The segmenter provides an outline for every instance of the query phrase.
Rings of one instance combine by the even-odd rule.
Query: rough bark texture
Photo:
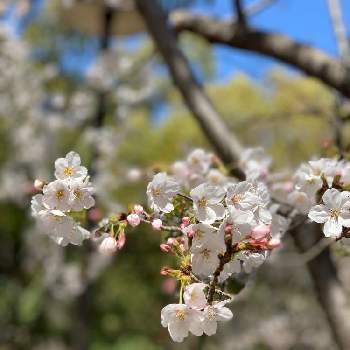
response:
[[[349,322],[350,312],[349,297],[343,287],[337,276],[337,269],[332,259],[329,247],[327,247],[322,253],[312,260],[308,262],[308,267],[314,286],[318,298],[328,320],[335,341],[340,349],[350,349],[350,326]],[[306,252],[320,240],[323,236],[320,225],[313,223],[301,225],[293,234],[294,242],[301,252]]]
[[[219,155],[226,164],[235,164],[241,151],[241,147],[238,140],[232,136],[195,78],[186,59],[178,47],[175,36],[168,26],[165,18],[156,0],[136,0],[138,8],[145,21],[151,36],[168,66],[171,76],[182,95],[184,102],[197,120]],[[338,66],[336,61],[316,50],[304,45],[296,44],[286,37],[258,32],[245,32],[236,37],[232,35],[232,24],[220,25],[212,21],[208,23],[200,21],[199,26],[193,25],[193,20],[191,27],[211,35],[205,35],[209,41],[215,42],[219,36],[223,43],[229,43],[233,40],[243,48],[258,47],[261,53],[266,53],[292,64],[315,76],[320,72],[323,80],[328,81],[350,96],[350,86],[341,81],[343,77],[343,70]],[[341,350],[350,349],[350,336],[349,310],[347,304],[347,295],[337,277],[336,268],[331,259],[329,250],[326,250],[315,259],[309,262],[308,267],[321,306],[325,313],[335,340]],[[321,238],[320,227],[316,225],[302,225],[293,235],[297,246],[302,253],[306,251]],[[234,170],[239,179],[245,177],[239,169]],[[244,42],[248,38],[249,44]],[[332,67],[333,63],[337,67]]]
[[[263,31],[251,28],[245,28],[236,23],[235,25],[230,21],[221,21],[213,19],[207,16],[196,15],[182,11],[173,13],[171,21],[176,31],[189,31],[199,35],[211,43],[227,45],[233,48],[246,50],[268,56],[290,65],[319,80],[338,91],[346,97],[350,97],[350,80],[346,70],[340,61],[313,47],[306,44],[299,43],[285,35]]]

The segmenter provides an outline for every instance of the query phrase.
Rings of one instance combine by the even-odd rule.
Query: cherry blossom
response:
[[[55,165],[55,174],[56,178],[61,180],[68,179],[74,179],[85,178],[87,174],[87,169],[81,165],[81,161],[80,157],[77,153],[72,151],[67,154],[65,158],[60,158],[56,160]]]
[[[329,189],[323,194],[322,198],[323,204],[317,205],[312,207],[308,215],[311,220],[319,223],[324,224],[323,228],[323,232],[326,237],[339,238],[341,235],[343,227],[350,227],[350,192],[347,191],[341,192],[335,189]]]
[[[188,336],[189,332],[197,336],[199,336],[203,334],[201,323],[201,315],[199,311],[190,308],[185,304],[169,304],[162,309],[161,314],[161,323],[163,327],[167,327],[170,335],[174,342],[182,342],[184,338]]]
[[[202,325],[203,331],[206,335],[210,336],[215,334],[217,330],[217,322],[228,321],[232,319],[233,315],[230,309],[224,306],[226,302],[219,302],[212,305],[208,305],[203,311],[203,316]]]
[[[166,213],[171,212],[174,208],[173,204],[171,203],[173,198],[179,191],[179,185],[174,181],[168,177],[166,173],[159,173],[154,176],[152,181],[148,184],[147,189],[147,193],[149,204],[152,209],[156,211],[162,211]]]
[[[224,206],[221,202],[223,199],[225,194],[224,190],[219,187],[213,186],[203,183],[190,191],[190,195],[193,200],[193,205],[196,217],[200,222],[208,224],[212,224],[217,220],[223,218],[225,214],[225,210]]]

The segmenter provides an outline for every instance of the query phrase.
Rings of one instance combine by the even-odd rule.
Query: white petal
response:
[[[319,223],[325,223],[329,218],[329,213],[327,209],[324,205],[316,205],[310,209],[308,216],[312,221]]]
[[[338,220],[333,218],[330,218],[324,225],[323,230],[325,237],[329,237],[336,238],[340,236],[342,232],[342,226]]]

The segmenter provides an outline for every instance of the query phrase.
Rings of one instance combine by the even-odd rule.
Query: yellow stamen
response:
[[[56,197],[58,200],[62,200],[62,199],[64,196],[64,190],[60,190],[56,191]]]
[[[72,167],[66,167],[63,172],[65,173],[63,174],[67,177],[71,177],[74,173],[74,171]]]
[[[198,205],[200,208],[204,208],[206,207],[208,203],[206,199],[204,198],[202,198],[198,200]]]
[[[176,310],[175,316],[180,320],[182,321],[185,320],[185,311],[183,310]]]

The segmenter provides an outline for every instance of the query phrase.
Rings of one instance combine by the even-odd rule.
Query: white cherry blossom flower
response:
[[[186,305],[192,308],[193,309],[201,310],[206,306],[207,302],[207,300],[205,295],[204,290],[207,286],[203,283],[192,283],[185,288],[184,295],[183,295]]]
[[[57,180],[50,183],[43,188],[43,192],[44,196],[43,195],[42,201],[44,205],[51,209],[56,209],[64,211],[70,209],[70,192],[67,183],[61,180]]]
[[[225,264],[223,270],[220,274],[219,277],[219,282],[221,283],[223,282],[233,274],[240,273],[242,269],[242,264],[240,258],[239,260],[239,254],[237,254],[238,256],[234,256],[231,260],[230,262]]]
[[[206,177],[207,181],[210,185],[217,186],[224,186],[227,182],[227,177],[221,173],[218,169],[210,169]]]
[[[147,193],[149,204],[152,209],[156,211],[162,211],[166,213],[170,213],[174,208],[173,204],[171,203],[174,196],[179,192],[180,188],[177,182],[168,177],[166,173],[159,173],[154,176],[153,181],[148,184],[147,189]]]
[[[169,304],[162,309],[161,314],[161,323],[163,327],[167,327],[170,335],[173,341],[178,342],[182,342],[184,338],[188,336],[189,332],[197,336],[201,336],[203,332],[201,325],[201,313],[198,311],[190,308],[185,304]]]
[[[294,191],[289,194],[287,198],[289,203],[294,206],[297,210],[304,214],[308,214],[308,211],[309,213],[311,207],[315,204],[315,195],[314,193],[312,197],[305,192],[298,191]]]
[[[187,159],[187,163],[190,169],[193,173],[197,173],[202,175],[207,173],[211,165],[211,159],[210,155],[206,153],[203,149],[194,149],[189,155]]]
[[[200,222],[208,224],[212,224],[217,220],[223,218],[225,214],[225,210],[224,205],[220,202],[224,199],[225,192],[222,188],[209,185],[206,183],[204,183],[191,190],[190,195],[193,200],[193,205],[196,217]]]
[[[267,253],[266,251],[258,252],[246,251],[242,251],[240,255],[239,254],[239,259],[243,261],[242,267],[246,273],[251,273],[253,269],[257,268],[258,267],[262,264],[263,264],[267,257]]]
[[[248,179],[253,179],[253,180],[257,179],[261,177],[266,177],[269,171],[270,166],[272,161],[272,158],[266,154],[264,149],[261,146],[256,148],[249,148],[243,151],[241,156],[240,163],[246,174]]]
[[[81,180],[73,180],[70,184],[70,201],[71,209],[75,211],[81,211],[84,209],[89,209],[95,205],[95,201],[92,195],[94,190],[90,183],[79,181]]]
[[[229,226],[232,237],[232,242],[233,244],[237,243],[246,237],[250,233],[252,229],[254,216],[251,211],[244,211],[237,209],[233,207],[229,207],[229,215],[227,220],[222,223],[220,230],[224,231],[227,226]]]
[[[257,200],[255,193],[253,192],[252,183],[247,181],[243,181],[236,184],[232,184],[227,188],[226,203],[228,207],[232,206],[237,209],[244,210],[252,210],[254,207]]]
[[[52,237],[56,243],[62,246],[65,246],[69,244],[77,245],[81,245],[84,240],[90,238],[90,232],[79,225],[78,226],[75,222],[72,229],[73,230],[67,230],[63,232],[59,235],[52,236]]]
[[[334,159],[325,158],[321,158],[321,159],[313,161],[309,161],[309,165],[311,166],[313,171],[315,175],[323,175],[326,179],[329,188],[330,187],[332,186],[333,180],[335,175],[340,174],[340,170],[339,163]]]
[[[79,154],[73,151],[72,151],[67,154],[65,158],[60,158],[55,161],[55,174],[56,178],[61,180],[68,179],[72,179],[85,178],[87,175],[87,169],[83,166],[81,166],[81,160]]]
[[[307,216],[313,221],[319,223],[324,224],[323,229],[325,237],[337,238],[341,236],[343,227],[350,227],[350,192],[347,191],[341,192],[335,189],[329,189],[322,195],[322,200],[324,204],[317,205],[312,208]]]
[[[226,302],[218,302],[208,306],[203,310],[203,316],[202,325],[203,331],[206,335],[210,336],[215,334],[217,330],[217,322],[228,321],[232,319],[233,315],[230,309],[224,306]]]
[[[201,276],[208,276],[212,274],[219,265],[219,260],[218,255],[224,252],[224,249],[219,249],[211,244],[212,243],[207,243],[200,246],[191,248],[192,255],[191,256],[192,270],[194,274]]]
[[[224,239],[224,235],[217,230],[219,229],[207,224],[200,223],[196,224],[190,225],[183,230],[185,234],[190,231],[193,231],[192,247],[200,247],[204,244],[207,244],[217,248],[219,250],[225,247]]]
[[[295,179],[295,188],[300,192],[304,192],[310,197],[314,197],[316,193],[322,186],[323,182],[321,178],[322,173],[320,169],[315,169],[309,164],[302,164],[296,172],[294,177]]]

